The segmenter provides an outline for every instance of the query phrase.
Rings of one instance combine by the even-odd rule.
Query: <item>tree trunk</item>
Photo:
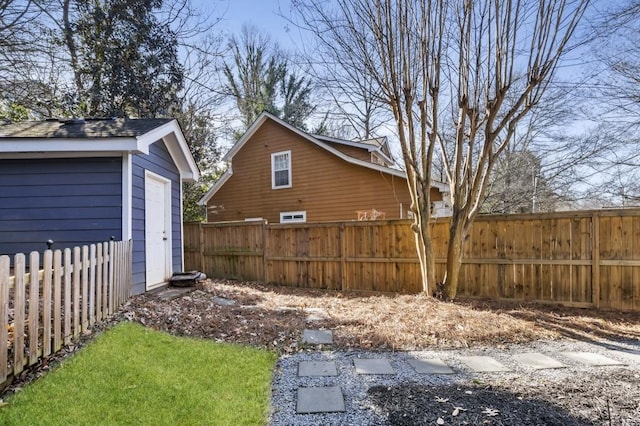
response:
[[[447,263],[443,286],[444,297],[450,300],[456,299],[461,265],[462,251],[464,240],[464,235],[463,228],[458,216],[454,213],[450,227],[449,242],[447,252]]]
[[[422,283],[422,290],[425,294],[430,295],[430,287],[435,287],[436,280],[435,267],[435,262],[431,240],[431,229],[427,219],[426,223],[419,214],[414,223],[415,239],[418,257],[420,264],[420,268]]]

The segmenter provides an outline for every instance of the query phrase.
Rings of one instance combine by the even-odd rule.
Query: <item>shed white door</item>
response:
[[[167,282],[171,275],[171,196],[171,181],[146,170],[145,175],[145,248],[146,270],[146,286],[147,290],[157,287]]]

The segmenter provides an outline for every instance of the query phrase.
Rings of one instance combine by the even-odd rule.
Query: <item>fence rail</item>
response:
[[[74,338],[94,324],[112,313],[129,297],[131,270],[131,241],[119,242],[113,241],[70,249],[45,251],[42,256],[37,252],[31,252],[28,257],[23,254],[15,254],[12,269],[10,256],[0,256],[0,385],[21,372],[26,367],[37,363],[39,358],[55,353]]]
[[[540,214],[481,216],[474,223],[465,242],[458,295],[560,303],[567,305],[640,311],[640,209],[620,209]],[[185,224],[185,268],[205,271],[209,276],[263,281],[292,286],[327,289],[414,293],[421,291],[420,271],[409,221],[371,221],[309,224],[268,224],[260,222],[196,223]],[[436,275],[441,279],[445,275],[449,220],[440,218],[432,222],[433,247],[436,258]]]

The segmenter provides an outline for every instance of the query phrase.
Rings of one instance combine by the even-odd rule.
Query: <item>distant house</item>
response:
[[[0,124],[0,255],[46,250],[46,240],[54,240],[54,250],[116,239],[133,241],[132,290],[134,294],[157,287],[165,283],[172,274],[183,270],[182,227],[182,182],[198,179],[199,173],[177,121],[170,119],[102,119],[98,120],[54,120]]]
[[[316,222],[325,221],[408,218],[411,201],[404,172],[392,167],[394,163],[385,138],[355,142],[309,134],[290,125],[269,113],[263,112],[223,159],[229,163],[228,169],[199,202],[207,207],[207,220],[211,222],[262,219],[272,223]],[[448,190],[445,184],[436,182],[430,191],[435,208],[443,207],[443,193]]]

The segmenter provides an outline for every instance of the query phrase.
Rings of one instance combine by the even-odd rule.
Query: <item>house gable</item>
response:
[[[341,141],[343,146],[340,150],[331,145],[338,139],[327,138],[332,143],[326,143],[289,124],[267,112],[263,112],[254,122],[224,157],[223,160],[229,163],[229,168],[222,176],[202,198],[199,202],[200,205],[207,205],[216,192],[222,187],[234,172],[233,164],[236,154],[241,151],[248,142],[253,139],[256,133],[267,123],[273,123],[287,130],[301,140],[321,148],[348,163],[406,179],[406,175],[403,171],[371,162],[371,156],[367,154],[366,159],[359,155],[354,157],[345,152],[355,147],[359,149],[367,146],[367,144],[355,143],[348,143],[345,141]],[[374,146],[370,152],[376,149]]]
[[[268,120],[262,124],[233,156],[232,170],[223,175],[224,184],[219,185],[207,204],[208,221],[241,220],[248,218],[262,217],[278,224],[282,212],[305,212],[306,220],[312,222],[331,220],[347,220],[356,219],[358,210],[374,209],[385,212],[389,218],[399,218],[401,208],[406,212],[411,203],[405,179],[401,174],[383,172],[372,167],[364,167],[346,161],[340,156],[315,143],[310,143],[304,136],[273,120]],[[292,180],[290,188],[272,190],[271,154],[290,150]]]

